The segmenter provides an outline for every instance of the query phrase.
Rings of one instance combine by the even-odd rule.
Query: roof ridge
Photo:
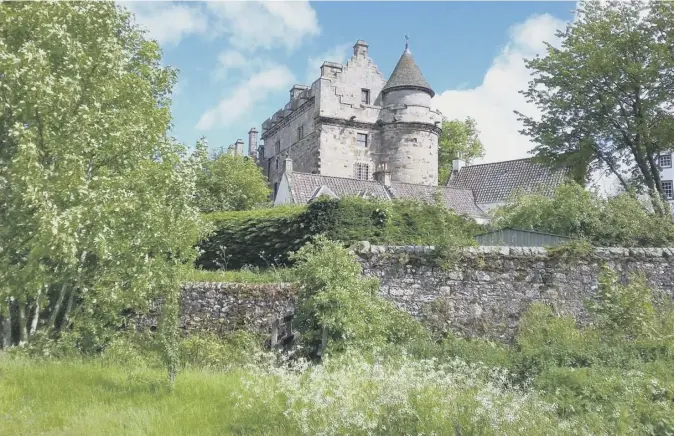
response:
[[[477,164],[467,165],[463,167],[462,168],[462,169],[467,168],[486,165],[490,165],[502,163],[516,162],[517,161],[532,160],[536,158],[534,157],[527,157],[525,158],[521,158],[509,160],[500,161],[483,163]]]
[[[367,180],[357,179],[350,177],[333,176],[320,174],[306,173],[304,172],[294,171],[290,174],[292,175],[299,174],[313,176],[321,177],[338,179],[347,180],[351,180],[361,182],[366,182],[379,184],[381,185],[382,184],[374,180]]]

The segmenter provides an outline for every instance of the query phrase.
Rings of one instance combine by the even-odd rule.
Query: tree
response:
[[[439,141],[439,185],[443,186],[446,185],[452,172],[452,163],[453,159],[460,158],[468,162],[476,158],[484,156],[484,147],[478,137],[478,132],[475,120],[471,118],[467,118],[463,121],[459,120],[443,120],[442,125],[442,131]]]
[[[536,194],[523,194],[514,196],[504,205],[494,210],[494,226],[500,228],[510,227],[545,232],[578,238],[586,239],[598,246],[645,247],[670,247],[673,243],[672,224],[669,217],[649,212],[639,199],[627,192],[604,200],[596,194],[586,190],[579,184],[569,182],[560,186],[552,196]]]
[[[232,155],[221,149],[203,161],[203,167],[197,180],[197,192],[196,201],[197,205],[202,212],[237,210],[248,210],[269,200],[270,189],[260,167],[252,160],[243,156]]]
[[[124,320],[121,314],[125,309],[144,310],[150,301],[160,298],[164,303],[162,336],[166,339],[169,369],[176,369],[170,342],[175,339],[180,266],[191,264],[196,254],[195,244],[203,234],[199,211],[192,205],[198,160],[186,157],[186,149],[166,136],[171,123],[170,95],[177,71],[161,66],[161,50],[130,22],[130,13],[110,2],[3,2],[0,6],[0,74],[0,268],[0,303],[3,318],[21,325],[19,339],[4,330],[11,346],[41,332],[52,338],[73,331],[80,347],[98,348]]]
[[[659,152],[673,150],[673,2],[645,2],[640,0],[603,2],[595,0],[581,2],[576,20],[556,35],[562,40],[560,49],[547,43],[547,55],[525,61],[534,77],[523,93],[528,101],[533,103],[542,111],[541,119],[517,113],[524,126],[522,133],[532,137],[537,144],[533,152],[541,159],[554,166],[568,166],[578,182],[585,181],[592,170],[599,170],[616,175],[625,190],[646,191],[653,200],[653,205],[657,213],[670,215],[664,202],[657,157]]]

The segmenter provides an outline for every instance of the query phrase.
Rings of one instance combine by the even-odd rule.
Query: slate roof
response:
[[[361,192],[366,191],[375,198],[387,200],[390,196],[384,186],[375,181],[369,181],[337,177],[326,176],[306,173],[293,172],[287,175],[289,179],[291,192],[292,197],[295,203],[308,203],[320,187],[325,186],[338,197],[359,195]]]
[[[552,195],[557,187],[564,181],[566,170],[562,169],[552,170],[534,162],[532,158],[521,159],[484,164],[472,165],[461,168],[459,172],[451,177],[447,185],[449,187],[465,189],[470,189],[474,194],[476,203],[481,204],[503,202],[513,193],[519,189],[529,192],[539,192],[545,195]]]
[[[476,206],[472,191],[467,189],[460,189],[448,187],[441,187],[392,182],[389,190],[394,198],[416,200],[422,201],[426,203],[432,203],[435,201],[434,197],[436,192],[440,188],[441,198],[445,207],[453,210],[459,214],[473,216],[482,216],[485,214]]]
[[[420,88],[428,92],[433,98],[434,92],[424,77],[421,71],[415,62],[409,49],[406,48],[395,67],[389,79],[383,88],[382,91],[392,90],[398,88]]]
[[[476,217],[484,215],[480,209],[476,206],[472,192],[467,189],[460,189],[445,187],[437,187],[393,182],[388,189],[378,182],[295,172],[286,175],[289,179],[292,198],[295,203],[306,203],[313,199],[320,189],[325,186],[329,191],[340,197],[366,194],[375,198],[383,200],[390,200],[394,198],[416,200],[432,203],[434,199],[434,193],[440,188],[443,201],[446,207],[453,210],[459,214]]]

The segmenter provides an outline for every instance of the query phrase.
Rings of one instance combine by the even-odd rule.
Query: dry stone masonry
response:
[[[599,248],[591,255],[571,260],[549,255],[544,248],[494,247],[476,247],[463,250],[451,269],[442,269],[433,262],[433,247],[385,247],[361,243],[355,253],[366,275],[379,277],[381,295],[417,318],[430,317],[447,324],[456,332],[469,335],[483,335],[507,340],[513,336],[522,313],[535,301],[551,305],[560,314],[573,315],[582,325],[589,320],[583,303],[595,293],[602,265],[607,264],[625,279],[634,271],[643,271],[657,298],[673,299],[673,251],[669,249],[645,249]],[[291,285],[258,284],[192,283],[184,285],[182,301],[182,325],[189,330],[230,331],[241,327],[267,334],[272,319],[283,316],[293,310],[297,288]]]

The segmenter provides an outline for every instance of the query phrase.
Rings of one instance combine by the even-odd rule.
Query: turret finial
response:
[[[407,34],[405,36],[405,50],[408,50],[409,48],[409,38]]]

